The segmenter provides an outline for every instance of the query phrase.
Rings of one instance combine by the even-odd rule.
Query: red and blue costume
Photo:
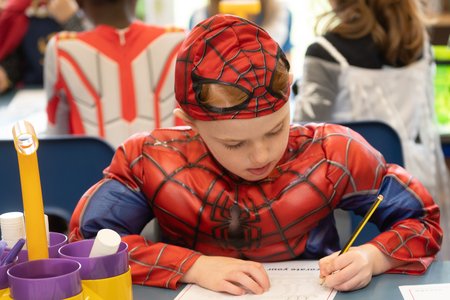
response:
[[[105,170],[105,178],[91,188],[83,197],[75,210],[70,225],[70,239],[93,238],[101,228],[112,228],[121,234],[123,241],[128,243],[133,283],[173,288],[201,254],[225,256],[267,262],[293,259],[317,259],[340,249],[333,213],[335,209],[351,210],[363,216],[380,193],[385,198],[371,219],[383,232],[370,242],[386,255],[406,262],[404,266],[391,272],[424,273],[440,247],[443,232],[439,226],[439,209],[425,188],[402,168],[396,165],[386,164],[381,154],[369,145],[359,134],[339,125],[314,124],[292,126],[284,155],[267,178],[256,182],[247,181],[232,174],[215,160],[200,136],[188,127],[154,129],[152,132],[134,135],[119,147],[110,166]],[[243,74],[250,74],[252,76],[266,63],[266,70],[274,70],[280,58],[283,59],[277,47],[272,47],[270,36],[246,21],[225,16],[212,17],[200,25],[184,43],[178,56],[177,73],[182,77],[183,71],[190,70],[176,87],[177,100],[187,113],[204,119],[225,115],[245,118],[253,114],[270,114],[270,109],[278,110],[278,103],[286,102],[287,98],[273,93],[265,94],[261,89],[270,90],[271,81],[269,72],[255,76],[267,80],[246,80]],[[252,97],[244,102],[246,113],[236,114],[242,107],[230,107],[221,113],[217,108],[196,105],[195,85],[213,80],[224,83],[243,81],[250,84],[241,89],[250,89]],[[252,50],[251,44],[261,50],[249,51],[246,55],[228,48],[229,51],[214,51],[221,47],[210,35],[217,37],[217,31],[225,32],[227,45],[236,38],[241,40],[239,47]],[[148,221],[157,218],[161,230],[162,242],[150,241],[139,235]],[[209,59],[226,69],[208,79],[202,55],[212,50],[220,55]],[[258,70],[244,73],[233,63],[236,58],[241,64],[249,52],[264,59],[252,59],[252,66]],[[191,40],[207,41],[208,50]],[[253,42],[245,34],[253,35]],[[231,31],[236,31],[236,37],[232,37]]]

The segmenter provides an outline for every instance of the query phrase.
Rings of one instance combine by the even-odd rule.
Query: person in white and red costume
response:
[[[45,86],[49,100],[48,107],[49,134],[61,134],[66,133],[98,136],[117,146],[130,135],[136,132],[175,125],[176,120],[172,113],[176,103],[173,90],[174,69],[176,53],[185,35],[181,29],[157,27],[143,23],[134,19],[135,0],[78,0],[79,6],[96,26],[93,30],[79,33],[64,32],[57,35],[48,43],[45,60]]]

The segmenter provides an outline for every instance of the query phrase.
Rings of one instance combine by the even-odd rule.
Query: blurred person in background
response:
[[[377,120],[385,122],[395,129],[401,139],[406,169],[423,183],[441,206],[443,222],[449,227],[448,212],[450,201],[448,173],[443,156],[434,108],[434,90],[433,79],[434,64],[429,40],[420,10],[420,3],[416,0],[329,0],[332,10],[320,18],[316,28],[323,26],[324,35],[307,48],[303,77],[300,87],[300,93],[297,97],[294,121],[329,121],[333,122],[363,120]],[[447,242],[442,247],[448,247]]]
[[[176,125],[177,120],[173,114],[176,103],[173,89],[175,60],[176,54],[185,36],[184,30],[145,24],[135,18],[136,0],[77,0],[78,4],[88,19],[96,26],[91,30],[83,32],[60,33],[53,37],[48,44],[45,59],[45,88],[49,102],[47,108],[49,134],[73,134],[97,136],[103,138],[116,148],[133,133],[150,130],[163,126],[168,127]]]
[[[89,26],[84,20],[83,15],[79,12],[77,4],[75,0],[4,0],[2,4],[3,8],[0,15],[0,94],[14,87],[18,84],[28,86],[41,86],[43,83],[43,59],[46,45],[48,40],[57,32],[64,30],[81,31]]]
[[[292,47],[291,38],[290,38],[292,23],[292,16],[290,11],[286,5],[282,2],[277,0],[249,0],[245,1],[221,0],[209,0],[207,6],[195,11],[191,17],[189,27],[191,29],[199,22],[209,17],[219,13],[227,13],[240,16],[254,22],[266,30],[278,43],[287,56],[288,58]]]

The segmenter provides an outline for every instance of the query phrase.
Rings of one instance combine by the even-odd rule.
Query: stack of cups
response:
[[[7,243],[7,248],[12,248],[17,242],[20,238],[26,239],[24,217],[22,212],[9,212],[0,215],[0,223],[2,235],[2,239]]]

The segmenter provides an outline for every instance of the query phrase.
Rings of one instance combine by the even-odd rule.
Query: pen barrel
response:
[[[383,200],[384,199],[383,195],[380,194],[367,212],[366,214],[360,222],[350,238],[340,252],[339,255],[346,253],[352,245],[363,228],[367,223],[373,214],[374,212]]]

